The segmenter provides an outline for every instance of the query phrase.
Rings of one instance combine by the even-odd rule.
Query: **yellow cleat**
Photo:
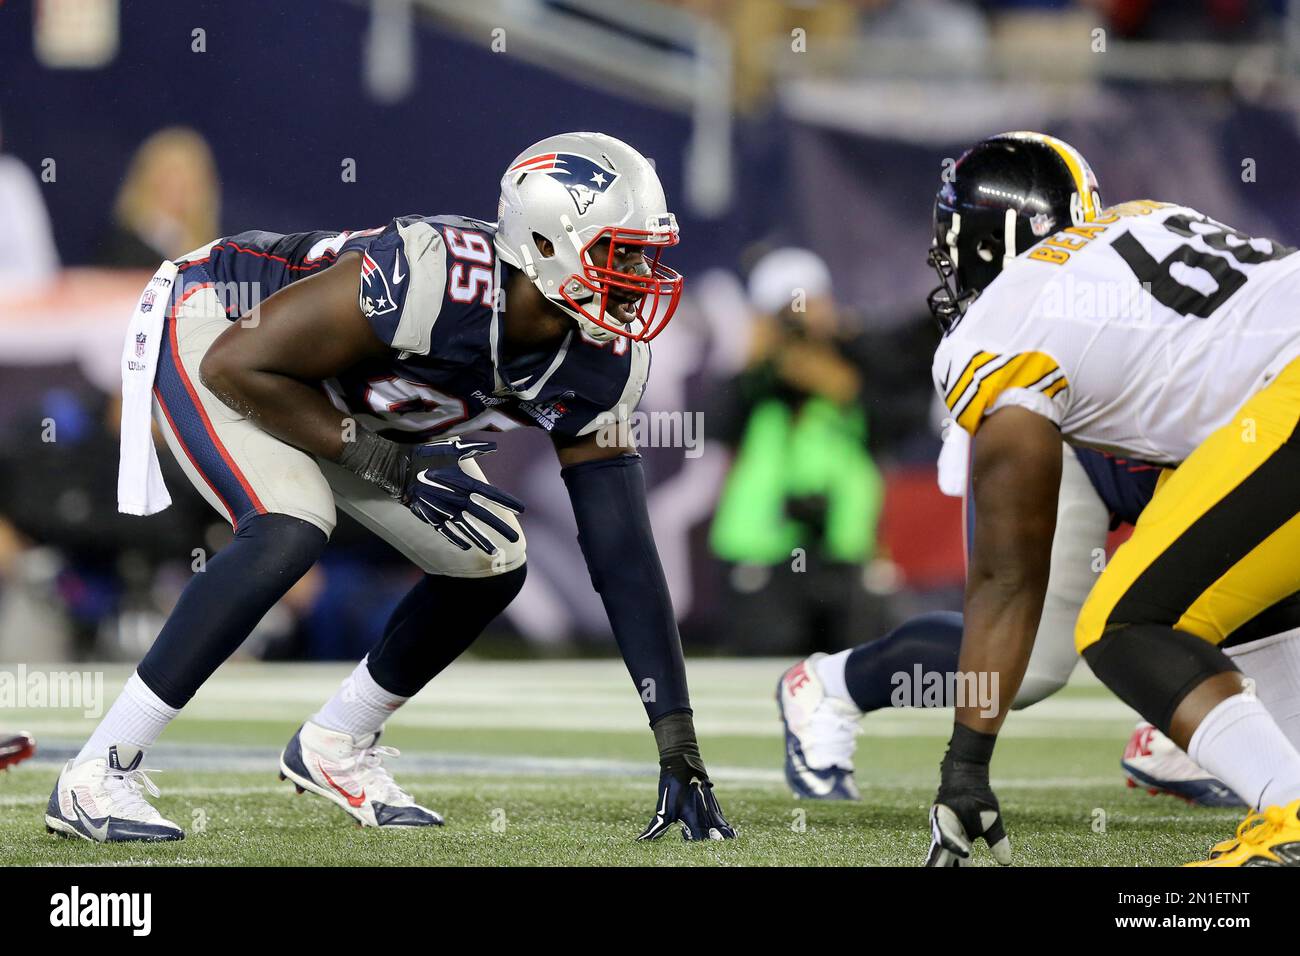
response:
[[[1185,865],[1194,867],[1300,866],[1300,799],[1283,807],[1270,806],[1261,811],[1251,811],[1238,827],[1234,837],[1215,844],[1206,860],[1193,862]]]
[[[1236,849],[1240,844],[1240,835],[1244,832],[1266,822],[1267,818],[1265,814],[1255,810],[1250,810],[1246,817],[1238,827],[1233,837],[1220,841],[1213,845],[1206,861],[1198,861],[1187,866],[1199,866],[1216,859]]]

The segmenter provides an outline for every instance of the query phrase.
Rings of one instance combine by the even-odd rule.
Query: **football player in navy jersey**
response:
[[[161,269],[154,282],[170,291],[153,382],[154,416],[190,481],[235,528],[235,538],[190,582],[154,644],[79,755],[66,765],[51,797],[45,821],[53,832],[100,841],[180,839],[184,831],[157,813],[141,792],[158,793],[139,765],[165,726],[322,552],[341,507],[426,572],[393,613],[381,639],[330,700],[304,722],[281,754],[280,770],[298,789],[326,797],[365,826],[416,827],[443,823],[396,783],[384,763],[397,752],[377,743],[386,719],[461,653],[519,592],[526,570],[521,501],[489,484],[476,459],[496,446],[458,436],[530,425],[550,432],[575,513],[582,552],[658,744],[661,772],[654,817],[639,838],[654,839],[680,821],[687,840],[734,837],[717,802],[697,745],[674,614],[649,524],[640,457],[618,439],[646,384],[650,340],[669,323],[683,279],[659,260],[679,235],[654,169],[634,148],[601,133],[570,133],[544,139],[519,155],[503,176],[496,224],[453,216],[404,216],[373,230],[282,235],[254,231],[224,238]],[[147,355],[145,335],[136,335],[136,356]],[[123,444],[123,481],[132,478]]]

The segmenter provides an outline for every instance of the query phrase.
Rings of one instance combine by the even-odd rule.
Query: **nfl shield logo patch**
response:
[[[152,289],[147,289],[143,295],[140,302],[139,311],[143,313],[147,313],[151,311],[154,305],[156,296]]]
[[[1053,230],[1055,225],[1055,221],[1053,217],[1046,213],[1038,213],[1030,218],[1030,225],[1033,235],[1037,237],[1043,237]]]
[[[143,358],[146,350],[147,333],[136,333],[134,351],[137,358]]]

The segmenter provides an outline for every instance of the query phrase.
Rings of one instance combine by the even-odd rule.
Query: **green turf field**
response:
[[[675,834],[649,845],[632,839],[652,815],[656,776],[653,745],[638,698],[619,662],[459,662],[394,718],[384,739],[404,752],[392,765],[401,783],[448,820],[435,831],[361,831],[336,807],[277,780],[277,753],[294,729],[335,687],[346,666],[227,664],[169,729],[146,764],[161,769],[159,809],[190,832],[180,843],[107,847],[46,835],[41,817],[60,762],[70,756],[94,722],[75,711],[0,710],[4,728],[31,730],[42,748],[38,758],[0,776],[0,864],[358,865],[915,865],[928,844],[927,815],[951,712],[889,711],[867,717],[857,756],[861,804],[802,803],[791,798],[781,777],[782,741],[771,694],[782,662],[699,660],[691,665],[692,690],[703,751],[725,811],[742,836],[727,844],[684,844]],[[1229,834],[1240,816],[1232,811],[1199,809],[1125,788],[1117,764],[1134,716],[1095,682],[1082,679],[1054,698],[1009,718],[994,764],[994,780],[1020,864],[1122,866],[1178,864],[1201,856],[1211,843]],[[105,701],[110,703],[129,670],[105,670]]]

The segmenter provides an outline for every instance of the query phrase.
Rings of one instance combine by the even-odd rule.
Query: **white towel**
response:
[[[937,467],[939,488],[943,494],[953,497],[963,497],[967,489],[969,462],[971,443],[969,434],[954,422],[949,422],[946,427]]]
[[[155,379],[165,316],[178,274],[177,265],[166,261],[156,272],[138,302],[129,324],[122,352],[122,402],[118,488],[118,508],[123,514],[150,515],[166,509],[171,503],[160,468],[152,433],[152,390]]]

